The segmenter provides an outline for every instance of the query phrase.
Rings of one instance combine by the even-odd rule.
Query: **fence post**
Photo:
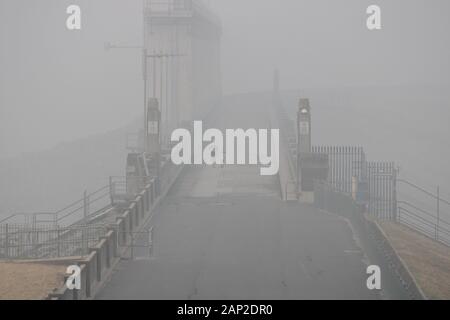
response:
[[[437,186],[437,198],[436,196],[437,202],[437,216],[436,233],[436,241],[439,241],[439,234],[440,216],[440,188],[441,187]]]
[[[111,266],[111,239],[110,237],[106,237],[106,241],[105,245],[106,249],[106,264],[107,268],[110,268]]]
[[[58,242],[57,248],[57,252],[58,258],[61,257],[61,235],[60,228],[58,225],[57,230],[57,244]]]
[[[86,231],[84,226],[81,231],[82,243],[83,252],[82,253],[83,256],[87,254],[88,248],[88,243],[86,237]]]
[[[91,296],[91,265],[90,263],[86,263],[85,265],[86,279],[85,277],[86,293],[86,297],[90,298]]]
[[[122,236],[123,246],[126,246],[127,244],[127,234],[126,225],[127,223],[125,219],[123,219],[122,222],[122,228],[120,229],[124,229],[122,231]]]
[[[97,280],[99,283],[102,279],[102,262],[101,260],[102,256],[102,252],[101,248],[95,250],[96,254],[97,266]]]
[[[7,259],[9,259],[9,225],[7,222],[5,226],[6,242],[6,246],[5,248],[6,252],[5,254]]]
[[[115,192],[114,188],[115,189],[112,176],[110,176],[109,179],[109,189],[111,205],[115,204],[114,203],[114,196]]]
[[[85,219],[89,214],[89,206],[88,208],[89,204],[88,202],[89,202],[88,198],[87,191],[84,191],[83,201],[84,217]]]
[[[134,243],[135,239],[134,238],[134,234],[131,234],[131,242],[130,247],[131,245],[130,252],[130,256],[132,262],[134,259]]]
[[[398,222],[399,218],[398,216],[399,214],[398,210],[397,195],[397,173],[398,175],[397,169],[394,168],[393,173],[393,204],[393,213],[394,217],[393,218],[395,222]]]
[[[139,203],[135,202],[134,209],[130,211],[129,209],[129,213],[128,218],[129,224],[128,222],[129,231],[130,235],[133,231],[134,227],[134,223],[133,214],[135,212],[139,212],[135,210],[138,210],[138,204]]]

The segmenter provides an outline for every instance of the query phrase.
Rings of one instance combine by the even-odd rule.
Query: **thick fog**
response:
[[[106,0],[100,1],[76,1],[83,9],[83,23],[82,30],[78,32],[69,32],[66,28],[66,8],[74,1],[46,0],[40,1],[18,0],[1,0],[0,16],[1,48],[0,66],[1,70],[0,146],[1,158],[13,156],[22,152],[35,151],[49,148],[63,141],[68,141],[124,126],[138,116],[141,109],[137,107],[141,100],[142,80],[140,51],[131,51],[106,52],[103,43],[110,41],[137,44],[142,44],[142,26],[141,1]]]
[[[217,0],[213,2],[224,23],[223,51],[224,71],[224,81],[227,91],[258,90],[271,87],[270,79],[273,68],[279,68],[282,73],[282,86],[286,89],[298,89],[303,87],[388,85],[407,84],[432,84],[436,85],[449,84],[450,52],[449,40],[446,34],[450,27],[450,20],[447,13],[450,8],[450,2],[443,0],[432,1],[418,0],[385,1],[347,0],[336,1],[326,0],[307,1],[289,0],[274,1],[266,0]],[[371,4],[377,4],[381,7],[383,29],[378,32],[370,32],[366,27],[366,8]]]
[[[406,168],[410,158],[414,163],[409,169],[413,176],[429,185],[446,184],[450,175],[446,165],[450,159],[447,145],[450,98],[450,44],[448,38],[450,1],[434,0],[432,5],[426,0],[403,0],[399,1],[333,0],[212,0],[208,2],[223,21],[222,53],[223,87],[225,94],[271,90],[273,69],[280,69],[282,89],[291,91],[285,97],[287,106],[293,113],[299,96],[309,94],[315,115],[315,143],[364,145],[376,160],[398,160]],[[142,45],[142,16],[140,0],[0,0],[0,159],[1,185],[0,212],[42,210],[53,208],[84,189],[102,185],[109,175],[121,175],[124,168],[126,127],[141,116],[143,92],[140,50],[104,50],[105,42],[129,45]],[[74,2],[82,7],[82,31],[70,33],[65,27],[65,8]],[[374,33],[367,30],[365,9],[372,2],[381,6],[383,29]],[[99,140],[104,142],[101,147],[92,146],[88,155],[83,141],[89,144]],[[51,196],[54,192],[63,197],[58,204]],[[18,201],[20,194],[29,200]],[[56,166],[57,158],[65,163]],[[40,188],[35,188],[36,180],[40,181]]]

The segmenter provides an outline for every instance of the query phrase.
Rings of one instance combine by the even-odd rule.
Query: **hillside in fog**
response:
[[[0,204],[0,217],[18,212],[53,212],[76,200],[81,198],[85,190],[92,192],[108,183],[109,176],[123,176],[125,172],[126,158],[126,135],[128,131],[124,128],[99,135],[95,135],[71,142],[62,143],[52,149],[39,152],[21,154],[13,158],[0,160],[0,191],[1,195]]]

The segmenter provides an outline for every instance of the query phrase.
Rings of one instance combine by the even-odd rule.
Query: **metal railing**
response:
[[[199,0],[147,0],[145,3],[145,11],[146,15],[151,16],[159,16],[163,17],[168,16],[168,17],[175,16],[192,16],[194,13],[209,19],[214,23],[219,26],[221,25],[220,19],[203,1]]]
[[[176,13],[185,12],[189,12],[193,10],[194,6],[194,0],[157,0],[155,1],[151,0],[147,0],[145,6],[146,11],[151,15],[158,14],[170,15]]]
[[[110,189],[111,201],[114,205],[118,201],[129,200],[133,198],[140,192],[149,184],[153,183],[155,181],[149,177],[127,177],[115,176],[110,178]]]
[[[55,212],[37,213],[18,213],[9,216],[0,221],[0,259],[33,259],[52,258],[72,256],[81,256],[88,253],[88,248],[96,243],[106,232],[107,226],[102,223],[102,218],[112,211],[113,207],[119,201],[127,202],[135,198],[150,183],[155,183],[147,177],[110,177],[109,184],[89,194],[85,192],[82,198]]]
[[[82,198],[74,202],[55,212],[37,213],[19,213],[13,214],[0,221],[0,224],[21,224],[36,227],[42,224],[65,227],[67,227],[74,223],[82,221],[111,205],[110,196],[110,185],[107,185],[89,194],[85,191]]]
[[[397,221],[439,242],[450,246],[450,220],[447,218],[450,217],[450,201],[442,198],[438,186],[436,193],[431,192],[420,186],[405,179],[397,179],[397,188],[404,187],[408,188],[407,194],[411,195],[407,201],[406,193],[398,193],[397,210]]]
[[[102,187],[91,193],[84,192],[83,197],[54,212],[20,213],[16,213],[0,220],[0,224],[19,224],[28,225],[36,227],[42,224],[46,225],[50,224],[54,226],[67,227],[73,224],[82,223],[96,216],[111,207],[114,203],[114,199],[122,198],[125,200],[133,198],[137,194],[144,189],[147,184],[151,182],[148,177],[110,177],[109,184]]]
[[[352,191],[352,182],[355,177],[360,181],[364,181],[367,180],[367,165],[366,156],[363,148],[359,146],[312,146],[312,153],[325,154],[328,156],[329,167],[328,174],[328,182],[332,184],[336,189],[350,194]]]
[[[55,212],[56,217],[56,223],[61,226],[68,226],[72,224],[80,221],[84,221],[92,216],[96,214],[100,211],[104,210],[111,206],[110,195],[110,185],[107,185],[89,194],[85,191],[82,198],[67,206]]]
[[[33,227],[20,224],[2,224],[0,227],[0,259],[46,259],[73,256],[84,256],[89,254],[89,248],[97,243],[101,237],[106,234],[107,228],[103,226],[82,226],[61,228],[52,226],[54,225]]]

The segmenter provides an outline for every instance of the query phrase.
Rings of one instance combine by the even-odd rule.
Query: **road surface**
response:
[[[136,248],[136,260],[122,262],[111,279],[99,295],[98,299],[381,299],[380,292],[368,290],[366,285],[368,260],[359,245],[348,222],[340,217],[319,211],[308,205],[280,201],[278,181],[276,177],[264,177],[259,174],[259,168],[254,166],[227,166],[221,167],[191,166],[186,168],[150,222],[155,231],[153,256],[149,259],[147,250]],[[217,112],[214,122],[217,128],[267,128],[268,122],[266,108],[271,100],[262,96],[256,98],[249,95],[229,100],[222,111]]]

